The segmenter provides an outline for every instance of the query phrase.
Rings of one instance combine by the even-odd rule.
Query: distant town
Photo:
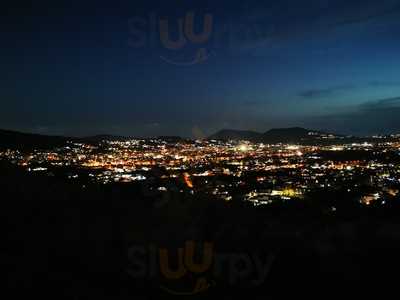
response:
[[[45,150],[39,149],[26,150],[8,149],[0,151],[0,158],[20,167],[30,173],[62,178],[82,185],[91,184],[137,184],[158,195],[165,193],[176,193],[208,195],[226,201],[241,201],[252,206],[263,206],[290,201],[299,201],[308,195],[320,191],[328,192],[343,191],[356,203],[363,206],[376,205],[382,206],[398,195],[400,188],[400,139],[396,136],[384,137],[349,143],[330,134],[306,143],[277,143],[271,144],[242,140],[183,140],[176,138],[109,140],[105,138],[95,142],[66,141],[64,145]],[[328,144],[323,143],[324,139],[334,139]],[[309,131],[310,136],[320,135]],[[331,206],[332,212],[338,208]]]

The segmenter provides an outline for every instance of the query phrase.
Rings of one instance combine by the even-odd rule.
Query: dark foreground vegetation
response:
[[[212,242],[217,253],[270,254],[273,259],[268,275],[262,284],[250,288],[240,282],[230,283],[229,273],[216,279],[209,274],[214,283],[210,289],[193,297],[214,297],[218,299],[247,298],[268,299],[291,294],[322,297],[337,292],[342,295],[348,288],[361,294],[376,288],[382,293],[396,287],[396,274],[400,266],[400,199],[394,199],[385,207],[362,207],[346,201],[341,194],[327,195],[321,191],[302,201],[263,208],[254,208],[239,202],[225,203],[184,193],[173,195],[167,199],[144,193],[139,185],[83,185],[43,176],[27,174],[15,167],[2,163],[0,176],[1,204],[0,209],[4,232],[0,259],[8,278],[8,286],[16,300],[27,295],[34,298],[75,299],[151,299],[174,297],[160,288],[165,282],[160,276],[134,278],[126,271],[130,269],[129,250],[133,245],[148,246],[173,250],[184,247],[185,241]],[[184,291],[193,290],[195,280],[173,283],[174,291]],[[336,205],[336,211],[331,210],[332,204]]]

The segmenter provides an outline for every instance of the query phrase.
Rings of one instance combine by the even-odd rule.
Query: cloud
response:
[[[378,134],[383,134],[396,133],[400,132],[400,118],[398,117],[400,114],[400,97],[393,97],[391,98],[384,98],[366,102],[363,103],[354,107],[348,107],[347,112],[330,114],[317,117],[310,117],[305,123],[309,126],[315,128],[327,128],[334,131],[347,134],[365,135]]]
[[[368,83],[369,86],[376,87],[392,87],[399,86],[400,88],[400,82],[392,81],[372,81]]]
[[[388,16],[399,12],[399,8],[397,5],[396,7],[392,7],[388,8],[387,9],[380,12],[375,12],[360,14],[359,16],[349,17],[345,19],[342,21],[337,22],[334,26],[344,26],[358,24],[370,22],[372,20],[377,19]]]
[[[258,108],[266,103],[264,102],[266,101],[254,100],[247,100],[242,102],[243,106],[243,107],[247,108],[246,107],[254,108],[254,107]]]
[[[356,87],[352,85],[342,85],[340,86],[336,86],[324,89],[311,89],[305,90],[299,93],[299,96],[303,98],[309,99],[324,98],[332,96],[337,94],[338,93],[353,89]]]
[[[383,110],[395,108],[400,108],[400,97],[393,97],[391,98],[386,98],[367,102],[360,105],[359,107],[363,112],[368,111]]]
[[[332,31],[337,29],[348,33],[351,27],[356,27],[370,23],[374,26],[386,22],[391,18],[396,18],[400,13],[400,5],[398,0],[382,0],[378,2],[375,0],[365,0],[361,2],[357,0],[341,0],[331,1],[311,0],[303,1],[300,5],[289,0],[284,0],[265,8],[265,5],[259,7],[250,11],[245,19],[246,28],[251,28],[258,34],[252,34],[250,39],[240,41],[236,47],[246,50],[257,48],[270,47],[279,47],[280,45],[298,41],[299,39],[320,37],[325,38],[332,35]]]

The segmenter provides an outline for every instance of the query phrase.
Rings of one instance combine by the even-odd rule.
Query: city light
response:
[[[333,191],[342,185],[348,193],[355,193],[360,186],[377,189],[374,194],[359,194],[359,202],[367,207],[384,196],[397,197],[399,189],[396,184],[400,183],[400,168],[395,164],[379,159],[381,153],[398,155],[399,143],[356,143],[331,146],[315,144],[310,146],[285,144],[268,145],[246,142],[232,142],[199,140],[191,142],[168,142],[161,140],[148,140],[110,141],[104,140],[97,144],[69,143],[62,147],[45,151],[37,150],[27,153],[11,150],[0,152],[0,158],[8,160],[31,172],[51,175],[63,173],[68,180],[85,181],[106,184],[118,183],[122,184],[150,182],[155,182],[153,189],[159,192],[169,193],[174,190],[205,193],[230,202],[234,196],[257,206],[270,204],[276,201],[301,200],[309,191],[322,188]],[[362,153],[376,153],[376,158],[363,159],[358,157]],[[354,151],[358,156],[349,158],[342,153],[350,153]],[[166,186],[176,186],[179,182],[184,184],[178,188],[170,189]],[[352,183],[355,179],[368,177],[357,184]],[[245,190],[240,195],[235,189],[240,188]],[[331,160],[332,155],[337,158]],[[156,184],[158,180],[162,185]]]

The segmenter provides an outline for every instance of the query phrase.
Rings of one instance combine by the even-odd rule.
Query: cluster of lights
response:
[[[169,142],[162,140],[133,140],[129,141],[103,141],[95,145],[76,143],[70,143],[62,147],[46,151],[35,150],[30,153],[24,153],[9,150],[0,152],[0,158],[4,158],[23,167],[30,172],[48,173],[57,168],[73,169],[73,174],[68,173],[68,177],[72,180],[80,179],[81,174],[87,174],[90,180],[103,183],[128,182],[142,182],[157,176],[163,183],[155,189],[161,192],[168,192],[168,181],[175,182],[181,180],[182,186],[178,190],[187,189],[192,192],[203,192],[218,196],[228,201],[232,200],[232,190],[243,189],[243,198],[257,205],[270,203],[276,199],[286,200],[302,198],[306,191],[315,188],[333,188],[351,180],[361,174],[370,174],[370,185],[382,189],[394,184],[400,184],[400,167],[383,161],[367,160],[348,160],[336,161],[323,158],[322,153],[330,152],[336,154],[343,151],[364,151],[385,153],[392,151],[399,152],[400,144],[395,142],[384,142],[380,144],[362,143],[329,146],[319,145],[308,146],[285,144],[268,145],[245,142],[199,141],[189,142]],[[359,202],[369,206],[374,200],[368,195],[364,195]]]

